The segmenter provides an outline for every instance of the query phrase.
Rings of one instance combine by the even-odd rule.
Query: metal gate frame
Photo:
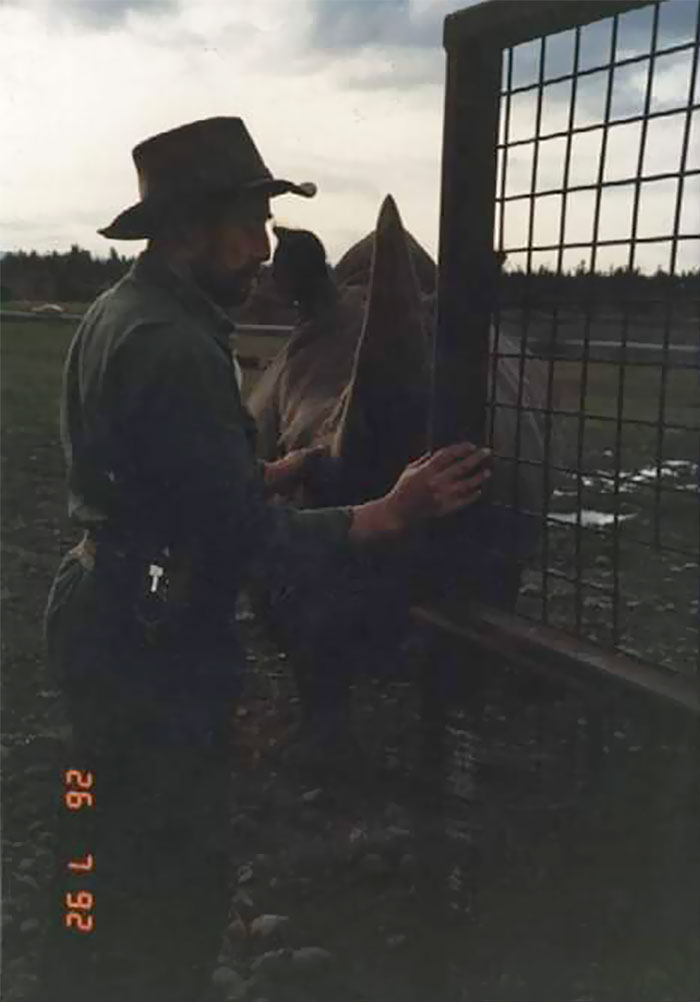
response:
[[[430,438],[435,447],[466,437],[478,442],[485,441],[490,330],[495,276],[494,247],[498,139],[503,51],[521,43],[605,19],[630,10],[649,6],[654,0],[489,0],[445,18],[444,41],[447,57],[443,145],[437,324]],[[415,609],[417,618],[434,629],[500,653],[513,664],[587,686],[613,685],[641,690],[699,715],[700,696],[696,679],[663,670],[624,654],[608,651],[563,631],[455,598],[447,607]]]

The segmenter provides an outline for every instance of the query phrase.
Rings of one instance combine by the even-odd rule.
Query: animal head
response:
[[[272,277],[277,290],[282,298],[303,308],[314,300],[331,279],[331,269],[327,262],[325,249],[319,238],[311,231],[275,226],[273,232],[278,241],[272,260]]]
[[[424,322],[420,289],[412,262],[409,242],[393,197],[389,195],[382,202],[374,235],[369,286],[363,324],[346,390],[328,421],[333,426],[332,453],[342,462],[343,480],[352,501],[381,495],[390,488],[405,465],[426,450],[430,379],[430,349]]]
[[[338,282],[343,285],[365,287],[369,286],[375,241],[375,233],[371,232],[346,250],[335,266],[334,272]],[[423,296],[434,296],[437,286],[437,266],[428,253],[409,231],[404,231],[406,241],[420,290]]]

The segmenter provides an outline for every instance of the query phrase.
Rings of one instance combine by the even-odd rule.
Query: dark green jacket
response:
[[[351,516],[347,509],[299,511],[266,501],[261,467],[255,456],[255,424],[241,400],[230,349],[231,320],[193,285],[176,274],[151,252],[144,252],[121,282],[100,296],[88,310],[71,344],[65,367],[61,419],[62,438],[68,466],[69,514],[77,524],[124,539],[150,557],[165,546],[195,554],[202,587],[213,587],[231,599],[254,564],[278,568],[284,573],[345,549]]]

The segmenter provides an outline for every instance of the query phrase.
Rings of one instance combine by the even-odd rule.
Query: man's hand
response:
[[[328,450],[325,446],[316,446],[292,451],[281,459],[265,463],[264,478],[266,488],[269,494],[289,495],[304,482],[315,461]]]
[[[400,524],[407,527],[423,520],[447,515],[475,502],[481,495],[484,484],[491,475],[490,469],[484,467],[484,463],[490,456],[490,449],[479,449],[468,441],[443,448],[431,455],[425,454],[407,466],[386,499],[395,511]]]
[[[483,487],[492,473],[483,465],[490,458],[490,449],[479,449],[469,442],[462,442],[439,450],[431,455],[424,455],[407,466],[392,489],[384,498],[355,507],[351,534],[353,538],[361,539],[401,532],[427,519],[445,516],[468,506],[480,498]]]

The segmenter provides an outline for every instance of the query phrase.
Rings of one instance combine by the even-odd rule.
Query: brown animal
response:
[[[414,263],[431,259],[403,227],[396,204],[388,195],[381,207],[373,241],[369,289],[358,284],[342,285],[325,261],[318,274],[315,295],[297,303],[300,316],[294,333],[268,368],[248,401],[260,429],[260,449],[263,459],[274,458],[296,448],[316,444],[327,444],[338,468],[336,499],[343,504],[365,499],[391,485],[405,463],[424,451],[429,399],[433,321],[430,296],[423,293],[416,277]],[[502,332],[499,336],[494,398],[497,404],[491,444],[496,457],[490,503],[507,507],[516,497],[520,508],[538,515],[544,502],[542,474],[537,464],[544,459],[544,428],[540,413],[547,394],[542,364],[528,358],[521,362],[519,342]],[[361,275],[368,238],[362,239],[340,261],[355,261],[353,275]],[[279,257],[282,240],[273,265],[273,277],[282,284]],[[306,503],[327,503],[329,498],[314,495],[313,486]]]
[[[373,236],[369,287],[340,285],[326,261],[314,250],[316,282],[309,281],[310,265],[304,265],[304,292],[295,291],[293,273],[301,260],[302,242],[289,253],[289,231],[280,231],[272,276],[297,304],[299,322],[292,336],[262,377],[248,402],[260,429],[260,456],[269,460],[299,447],[327,445],[330,457],[305,491],[304,505],[353,504],[381,495],[390,487],[406,464],[425,451],[431,377],[432,314],[424,252],[404,230],[395,201],[389,195],[383,202]],[[314,587],[286,593],[282,602],[274,599],[275,581],[268,578],[269,612],[286,647],[309,667],[307,695],[320,683],[335,684],[335,699],[353,667],[346,662],[358,659],[358,639],[365,638],[365,650],[377,642],[377,624],[387,626],[390,640],[396,643],[396,625],[410,601],[459,585],[487,600],[512,609],[516,598],[523,561],[535,543],[544,496],[539,468],[544,449],[543,428],[534,408],[544,401],[545,385],[533,362],[528,360],[521,392],[517,344],[501,335],[498,352],[514,356],[499,359],[496,369],[496,400],[509,406],[496,409],[492,444],[496,458],[488,500],[450,523],[414,533],[391,550],[350,560],[345,567],[319,569]],[[355,277],[361,273],[361,254],[348,253]],[[516,489],[519,506],[536,517],[516,513],[508,509]],[[422,262],[423,290],[416,276],[415,258]],[[519,422],[512,404],[523,408]],[[514,455],[531,462],[512,463]]]

